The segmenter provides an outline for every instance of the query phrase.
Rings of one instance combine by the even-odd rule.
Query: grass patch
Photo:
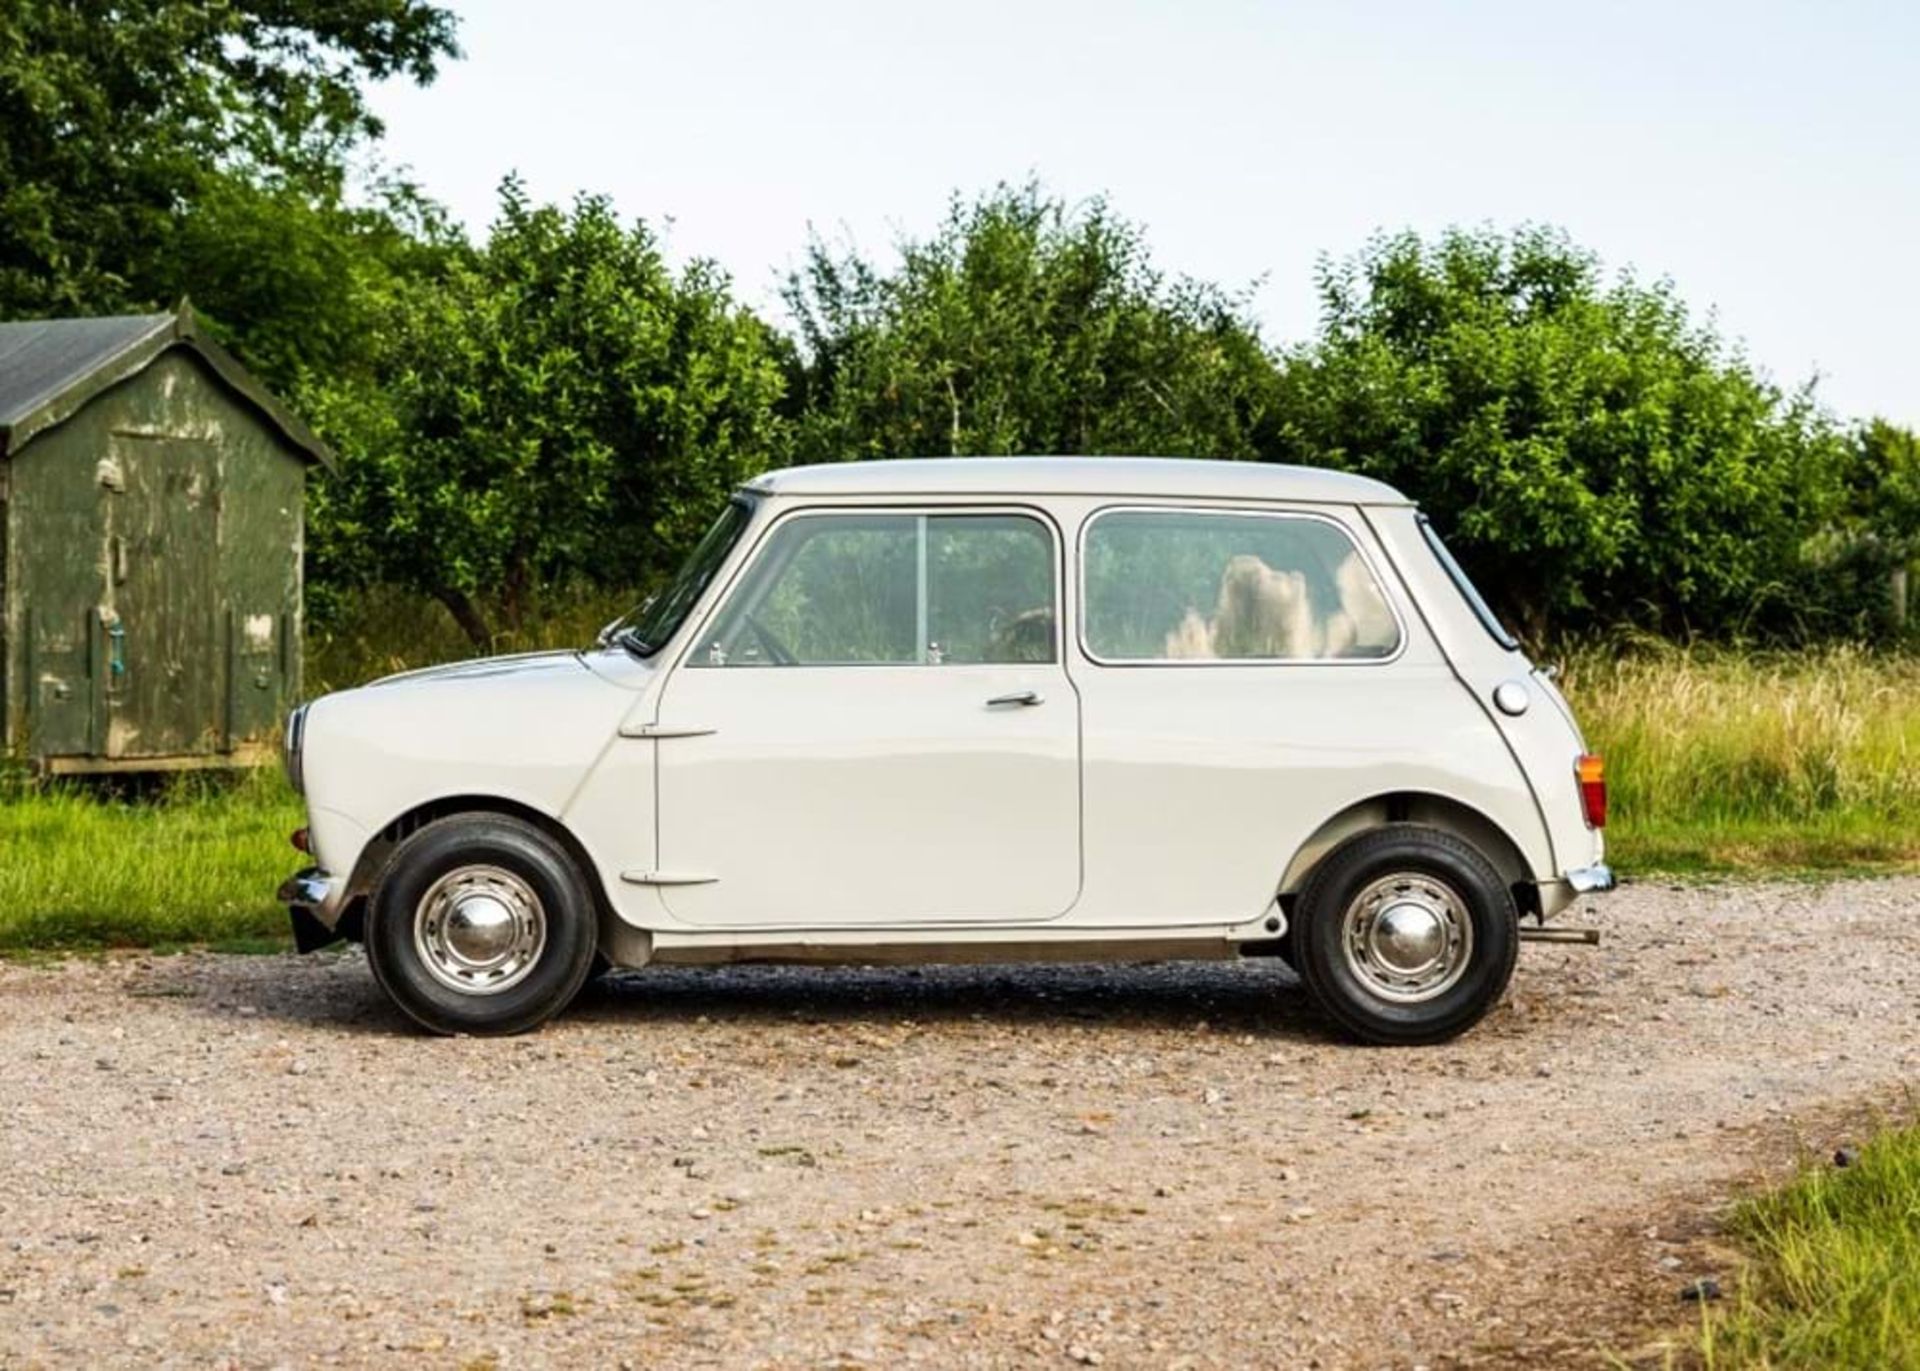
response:
[[[0,800],[0,950],[124,946],[172,946],[207,943],[254,948],[287,945],[286,913],[273,901],[278,884],[301,863],[287,835],[303,821],[301,806],[276,770],[266,769],[236,777],[187,776],[145,793],[129,793],[81,783],[9,787]]]
[[[1594,648],[1576,652],[1565,661],[1562,682],[1590,743],[1607,758],[1611,805],[1608,833],[1610,861],[1624,871],[1886,870],[1920,865],[1920,658],[1840,647],[1794,653],[1743,653],[1648,644],[1623,652]]]
[[[1708,1368],[1879,1368],[1885,1371],[1920,1371],[1920,1128],[1887,1132],[1863,1147],[1853,1165],[1812,1167],[1784,1188],[1748,1201],[1736,1211],[1732,1228],[1755,1259],[1726,1310],[1709,1315],[1701,1335],[1701,1358]]]

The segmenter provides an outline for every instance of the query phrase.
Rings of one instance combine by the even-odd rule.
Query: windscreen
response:
[[[668,585],[638,608],[624,626],[612,638],[639,656],[651,656],[669,641],[725,560],[752,517],[753,505],[747,497],[736,495],[702,537]]]

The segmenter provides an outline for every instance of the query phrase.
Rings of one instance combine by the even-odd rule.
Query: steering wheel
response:
[[[762,649],[775,665],[787,666],[798,665],[798,659],[772,631],[754,615],[745,616],[744,623]]]

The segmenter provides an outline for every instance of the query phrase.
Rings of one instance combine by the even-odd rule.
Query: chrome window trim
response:
[[[1418,513],[1416,517],[1416,524],[1429,551],[1480,624],[1499,647],[1510,653],[1522,650],[1522,643],[1505,625],[1454,555],[1426,513]]]
[[[1053,584],[1053,659],[1042,663],[940,663],[938,670],[1000,669],[1012,666],[1047,666],[1065,670],[1067,646],[1064,634],[1067,596],[1064,534],[1052,512],[1043,507],[1012,502],[940,504],[921,499],[906,502],[808,504],[777,512],[744,549],[742,558],[673,661],[671,669],[706,670],[705,665],[694,659],[709,630],[723,617],[734,595],[741,592],[775,535],[786,523],[810,517],[883,514],[920,518],[1018,516],[1038,524],[1051,540]],[[922,660],[909,662],[798,663],[780,667],[778,672],[885,669],[914,670],[935,666],[924,660],[925,644],[921,644]]]
[[[1407,652],[1410,637],[1404,615],[1373,555],[1349,525],[1340,519],[1317,511],[1277,508],[1230,507],[1211,503],[1175,504],[1121,504],[1099,506],[1082,521],[1077,535],[1076,576],[1076,638],[1080,653],[1089,663],[1108,668],[1218,668],[1380,667],[1392,664]],[[1375,657],[1203,658],[1106,658],[1095,652],[1087,641],[1088,607],[1086,560],[1088,545],[1094,526],[1107,515],[1132,513],[1205,514],[1227,517],[1300,520],[1327,524],[1339,532],[1361,559],[1394,620],[1398,634],[1393,652]]]

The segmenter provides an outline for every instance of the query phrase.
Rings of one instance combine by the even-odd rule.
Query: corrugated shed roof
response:
[[[0,427],[10,428],[56,398],[80,378],[88,377],[157,333],[171,331],[175,316],[162,314],[0,323]]]
[[[332,454],[318,438],[288,411],[223,348],[201,330],[190,307],[183,301],[178,313],[10,322],[0,322],[0,460],[40,432],[65,420],[103,390],[134,375],[170,348],[184,347],[194,352],[238,395],[260,412],[290,444],[310,459],[332,466]]]

